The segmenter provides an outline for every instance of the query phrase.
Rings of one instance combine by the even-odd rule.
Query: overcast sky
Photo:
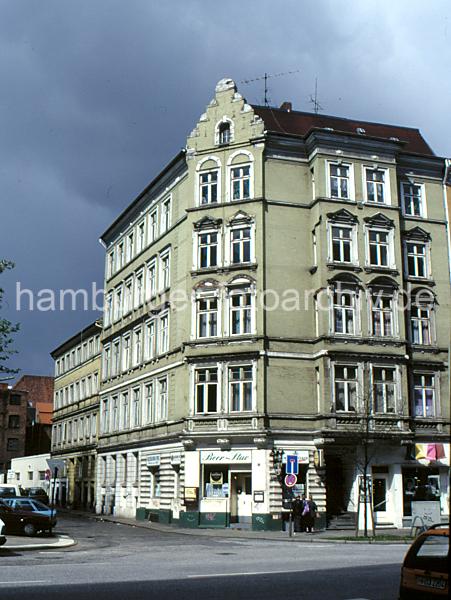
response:
[[[187,136],[212,97],[216,81],[226,76],[233,78],[248,102],[263,103],[263,83],[239,84],[265,73],[300,72],[270,80],[270,99],[274,106],[291,99],[295,110],[312,110],[308,100],[318,77],[318,97],[327,114],[419,127],[437,155],[451,156],[451,37],[448,0],[363,0],[227,1],[215,2],[184,0],[0,0],[0,257],[15,260],[16,270],[1,276],[0,283],[7,291],[3,315],[22,324],[16,339],[17,354],[10,363],[28,374],[50,374],[54,370],[48,352],[99,315],[82,311],[29,312],[23,297],[22,311],[16,312],[15,282],[37,293],[41,289],[89,288],[93,281],[102,286],[104,252],[97,239],[116,216],[185,144]]]

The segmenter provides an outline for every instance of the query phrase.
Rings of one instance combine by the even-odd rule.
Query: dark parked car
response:
[[[30,536],[36,535],[39,532],[44,532],[48,531],[56,524],[56,520],[52,523],[51,519],[47,516],[23,510],[13,509],[0,500],[0,520],[5,523],[4,533],[8,534],[21,533]]]
[[[4,534],[4,529],[5,527],[4,523],[0,518],[0,546],[4,545],[6,542],[6,538]]]
[[[33,487],[26,490],[25,490],[28,497],[38,500],[43,503],[48,505],[49,503],[49,497],[45,490],[43,488],[39,487]]]

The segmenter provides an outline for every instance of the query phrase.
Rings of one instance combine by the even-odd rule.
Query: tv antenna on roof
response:
[[[313,105],[315,114],[318,114],[319,110],[324,110],[320,103],[318,102],[317,89],[317,78],[315,78],[315,91],[313,96],[311,93],[309,101]]]
[[[258,81],[264,80],[264,105],[269,107],[268,90],[268,84],[267,82],[269,78],[273,78],[278,77],[289,75],[297,73],[301,71],[301,69],[292,71],[273,74],[265,73],[264,75],[251,79],[245,79],[239,82],[242,84],[249,84]]]

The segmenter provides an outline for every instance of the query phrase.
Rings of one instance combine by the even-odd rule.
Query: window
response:
[[[334,386],[335,408],[336,411],[342,411],[355,412],[357,404],[358,369],[356,365],[354,365],[334,365]]]
[[[239,228],[233,228],[230,233],[231,253],[231,260],[232,264],[246,263],[251,262],[251,227],[241,227]]]
[[[116,270],[121,270],[125,263],[124,257],[125,258],[124,253],[125,255],[124,246],[125,246],[124,241],[122,241],[118,244],[116,254]]]
[[[132,307],[133,285],[133,281],[134,280],[130,279],[125,283],[124,288],[124,314],[126,314],[131,311]]]
[[[435,416],[436,409],[435,408],[435,397],[436,393],[435,388],[436,388],[435,381],[436,376],[432,373],[414,373],[413,379],[414,381],[414,416],[429,417]]]
[[[122,316],[123,307],[122,304],[122,286],[116,288],[114,295],[114,319],[115,321],[119,320]]]
[[[229,299],[230,313],[230,335],[241,335],[253,333],[253,294],[249,291],[235,290],[230,293]]]
[[[12,405],[21,405],[21,398],[20,394],[15,394],[11,393],[9,399],[9,404]]]
[[[137,229],[136,252],[139,253],[144,249],[145,245],[145,221],[141,221],[138,225]]]
[[[133,333],[133,366],[136,366],[140,364],[142,359],[142,334],[141,329],[136,329]]]
[[[374,229],[367,229],[368,257],[368,264],[372,266],[383,267],[392,267],[392,247],[391,232],[386,230]]]
[[[330,194],[332,198],[345,199],[351,199],[350,178],[350,166],[341,164],[329,164]]]
[[[411,339],[413,344],[428,345],[432,345],[432,331],[431,310],[431,306],[419,304],[411,307],[410,315],[411,317]]]
[[[238,412],[251,411],[253,407],[253,390],[253,370],[251,365],[247,365],[245,366],[234,366],[229,368],[230,410],[233,412]]]
[[[404,211],[405,215],[419,217],[426,217],[424,194],[424,189],[421,184],[417,184],[402,182],[401,187],[402,196]]]
[[[134,233],[132,232],[127,236],[126,245],[126,262],[130,262],[134,255]]]
[[[122,351],[122,372],[125,372],[129,370],[130,366],[130,351],[131,339],[130,335],[127,335],[123,337]]]
[[[8,420],[8,428],[12,429],[16,429],[20,428],[20,416],[18,415],[9,415]]]
[[[156,262],[154,258],[147,264],[146,275],[146,300],[149,300],[156,295]]]
[[[166,377],[158,380],[158,400],[156,410],[156,421],[162,421],[167,419],[168,403],[168,381]]]
[[[124,431],[125,430],[129,428],[129,400],[128,393],[126,392],[122,394],[121,409],[121,427]]]
[[[15,451],[19,450],[19,439],[17,438],[8,438],[7,441],[7,451]]]
[[[396,409],[396,369],[393,367],[373,367],[372,371],[373,381],[373,410],[377,413],[394,413]]]
[[[199,189],[200,195],[199,199],[200,205],[204,205],[213,204],[218,202],[218,170],[213,170],[208,172],[202,173],[199,176]]]
[[[141,422],[140,399],[140,388],[133,389],[132,418],[132,427],[136,427],[140,426]]]
[[[104,347],[103,358],[103,375],[104,379],[108,379],[110,377],[111,363],[111,350],[110,346],[106,346]]]
[[[155,357],[156,349],[156,320],[149,320],[145,325],[144,357],[146,361],[152,359]]]
[[[203,368],[195,370],[195,407],[196,413],[214,413],[218,412],[218,368]]]
[[[137,308],[143,304],[144,298],[144,278],[143,271],[136,274],[135,280],[134,301],[134,307]]]
[[[331,257],[333,262],[346,263],[350,264],[356,262],[354,255],[354,232],[352,227],[339,225],[332,225],[331,230]]]
[[[216,267],[218,263],[218,232],[204,232],[198,234],[198,254],[197,263],[199,268],[207,268]]]
[[[250,198],[251,192],[250,184],[251,182],[251,170],[250,165],[244,165],[246,166],[232,167],[230,172],[231,174],[231,200],[241,200]]]
[[[160,336],[159,343],[159,353],[162,354],[168,352],[169,348],[169,315],[165,314],[160,317],[159,324],[159,332]]]
[[[115,253],[114,248],[107,256],[107,277],[111,277],[115,271]]]
[[[145,392],[145,418],[147,423],[152,423],[154,416],[154,382],[149,382],[151,383],[146,384],[144,388]]]
[[[415,242],[406,242],[407,264],[407,275],[415,277],[426,278],[429,276],[428,259],[428,246],[426,242]]]
[[[366,188],[366,198],[368,202],[373,202],[381,204],[388,204],[388,174],[386,170],[374,168],[365,168]]]
[[[170,252],[165,253],[160,255],[160,289],[164,290],[170,287]]]
[[[111,409],[112,415],[111,414],[112,419],[112,431],[117,431],[119,427],[119,413],[118,398],[119,397],[115,396],[111,398],[112,406],[112,411]]]
[[[197,338],[210,337],[216,337],[218,334],[218,300],[217,296],[211,296],[209,297],[201,297],[196,300],[197,312]]]
[[[340,334],[356,335],[357,331],[357,293],[355,290],[347,289],[335,289],[333,292],[333,333]]]
[[[394,303],[393,296],[388,292],[380,291],[371,295],[371,334],[378,337],[394,336]]]
[[[158,235],[158,207],[149,214],[148,221],[148,243],[151,244],[157,239]]]
[[[103,433],[108,432],[109,428],[109,400],[105,398],[102,402],[101,428],[101,429]],[[71,438],[71,427],[70,429],[70,436],[68,433],[69,441]],[[71,423],[68,424],[71,425]]]
[[[167,231],[170,227],[171,223],[171,197],[162,202],[161,209],[161,227],[160,232],[163,233]]]
[[[114,376],[119,374],[120,370],[120,340],[117,340],[113,342],[112,351],[112,360],[111,375]]]
[[[220,145],[230,144],[231,140],[231,130],[230,123],[226,122],[221,122],[218,128],[218,141]]]

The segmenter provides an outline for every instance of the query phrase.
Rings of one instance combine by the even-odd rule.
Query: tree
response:
[[[19,330],[19,324],[13,324],[8,320],[0,317],[0,381],[2,375],[15,375],[20,369],[12,369],[6,364],[10,357],[18,351],[11,348],[13,340],[13,334]],[[14,268],[14,263],[8,260],[0,259],[0,274],[4,272],[5,270]],[[0,287],[0,310],[2,307],[4,290]]]

